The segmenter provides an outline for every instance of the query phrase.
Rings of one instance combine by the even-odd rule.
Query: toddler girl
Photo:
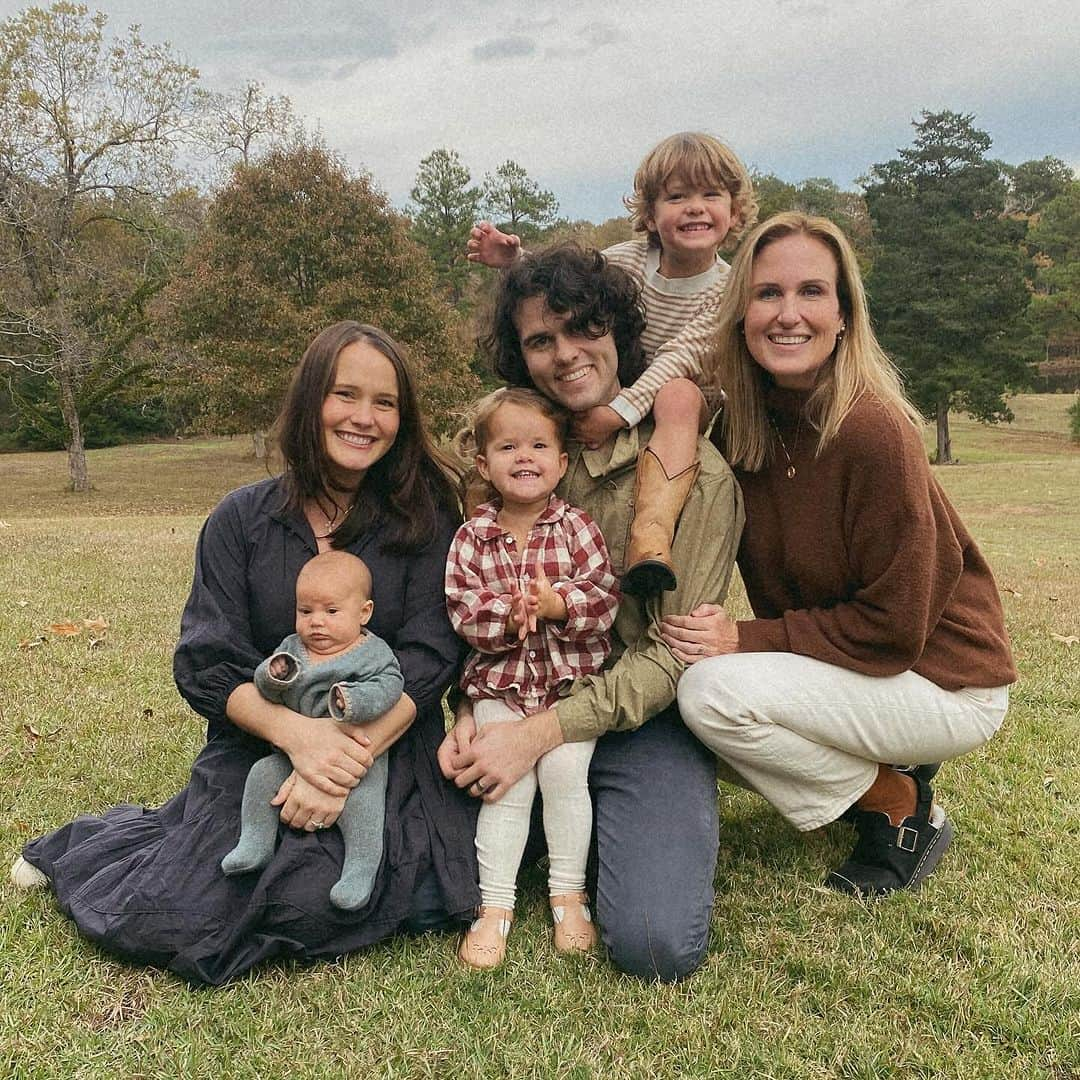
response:
[[[607,632],[614,621],[619,596],[603,539],[592,518],[553,494],[568,465],[564,447],[570,418],[542,395],[527,389],[506,387],[483,401],[476,412],[473,433],[478,471],[496,492],[456,533],[447,559],[446,586],[448,612],[455,629],[473,648],[460,684],[473,705],[477,727],[512,721],[550,707],[573,679],[600,670],[610,648]],[[564,952],[589,950],[597,941],[583,886],[593,816],[586,778],[595,740],[564,744],[546,755],[498,801],[482,804],[476,834],[482,908],[459,946],[459,959],[476,968],[495,967],[502,961],[514,909],[516,876],[529,831],[531,806],[538,783],[543,794],[544,824],[550,859],[549,896],[555,922],[555,947]]]

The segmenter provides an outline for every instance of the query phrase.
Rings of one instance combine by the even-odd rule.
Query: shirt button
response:
[[[529,654],[530,659],[535,659],[536,655],[535,651],[530,651]]]

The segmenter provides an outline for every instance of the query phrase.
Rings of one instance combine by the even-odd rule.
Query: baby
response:
[[[341,723],[356,724],[376,718],[392,707],[402,695],[404,683],[396,658],[385,642],[365,629],[373,611],[371,574],[364,562],[348,552],[335,549],[316,556],[303,566],[296,583],[296,630],[255,670],[254,684],[265,698],[307,716],[331,716]],[[334,906],[353,911],[368,901],[382,856],[387,760],[384,755],[378,757],[359,784],[349,794],[337,823],[344,837],[344,860],[341,877],[329,894]],[[293,770],[287,755],[277,751],[255,763],[248,774],[243,796],[239,844],[221,861],[224,873],[232,875],[260,869],[272,859],[277,833],[278,811],[270,802]]]

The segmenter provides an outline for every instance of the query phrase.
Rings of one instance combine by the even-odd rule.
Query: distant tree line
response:
[[[347,317],[381,324],[408,346],[419,371],[424,402],[435,426],[446,430],[481,385],[471,322],[495,276],[464,260],[465,243],[473,222],[486,217],[532,246],[568,237],[602,248],[632,235],[625,216],[598,223],[560,218],[558,200],[512,159],[476,181],[454,149],[436,148],[420,162],[407,208],[395,210],[370,176],[352,169],[297,119],[288,100],[254,83],[223,93],[201,88],[195,71],[132,29],[122,38],[106,39],[106,17],[61,1],[46,9],[30,8],[0,25],[0,449],[67,449],[72,488],[87,490],[86,447],[193,430],[253,433],[258,453],[290,370],[311,335],[328,322]],[[1080,357],[1080,184],[1066,165],[1052,156],[1011,167],[988,156],[992,140],[968,115],[944,111],[917,118],[913,143],[889,161],[872,165],[855,193],[819,177],[792,184],[770,173],[754,173],[762,217],[789,208],[827,216],[845,228],[863,263],[877,326],[921,410],[938,424],[938,460],[950,461],[947,416],[951,408],[991,421],[1010,418],[1003,393],[1031,385],[1035,363]],[[193,159],[203,163],[200,178],[179,165]]]

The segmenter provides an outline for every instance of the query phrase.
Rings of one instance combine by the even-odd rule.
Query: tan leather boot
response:
[[[699,463],[695,462],[672,477],[668,476],[659,458],[649,446],[638,457],[634,503],[634,512],[622,581],[623,591],[634,595],[645,596],[676,589],[677,581],[671,561],[671,547],[676,523],[699,470]]]

